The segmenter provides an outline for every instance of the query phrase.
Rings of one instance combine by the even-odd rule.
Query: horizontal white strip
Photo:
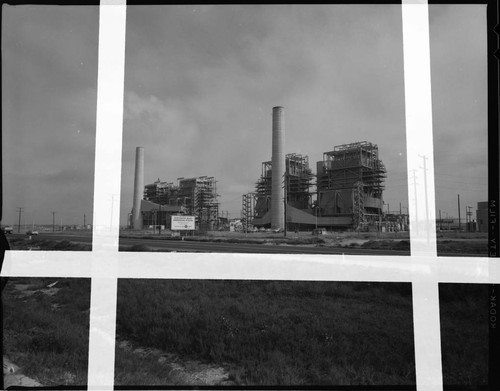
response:
[[[149,278],[167,279],[172,278],[195,279],[270,279],[283,280],[382,281],[428,281],[458,283],[500,283],[500,262],[493,258],[447,257],[369,256],[347,255],[316,255],[312,256],[263,254],[211,254],[114,252],[107,253],[47,251],[7,251],[1,275],[7,276],[58,277],[72,277]],[[90,265],[95,262],[101,262],[103,274],[93,270]]]
[[[49,277],[90,278],[92,275],[92,260],[95,255],[88,251],[28,251],[10,250],[5,252],[5,256],[1,273],[1,277]]]

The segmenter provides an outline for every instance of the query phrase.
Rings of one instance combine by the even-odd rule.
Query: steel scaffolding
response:
[[[157,204],[175,206],[179,205],[178,200],[179,191],[179,187],[175,185],[171,182],[162,182],[158,177],[158,180],[151,184],[146,185],[144,188],[144,194],[143,199]]]
[[[179,184],[178,202],[186,208],[188,214],[196,216],[200,230],[211,230],[215,228],[218,222],[219,203],[217,201],[216,181],[214,177],[201,176],[196,178],[178,178]]]
[[[242,196],[242,222],[245,232],[249,232],[248,231],[253,222],[255,211],[256,197],[256,193],[247,193]]]
[[[309,161],[307,156],[303,156],[295,153],[285,155],[286,179],[286,186],[287,204],[300,209],[306,209],[310,208],[311,198],[310,188],[312,185],[311,181],[314,176],[309,167]],[[255,200],[255,218],[262,218],[270,209],[272,168],[272,161],[267,161],[262,163],[262,169],[261,176],[256,184]]]
[[[384,181],[386,177],[386,168],[378,156],[378,145],[364,141],[355,143],[341,145],[334,147],[334,150],[323,154],[323,161],[317,163],[317,189],[320,202],[320,214],[325,215],[351,215],[354,228],[359,229],[371,222],[377,221],[382,213],[382,195],[384,188]]]

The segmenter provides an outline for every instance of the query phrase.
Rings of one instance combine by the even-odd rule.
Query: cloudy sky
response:
[[[145,147],[145,182],[163,180],[176,182],[177,177],[216,176],[222,210],[237,218],[240,214],[242,194],[252,191],[261,171],[261,162],[271,159],[271,115],[273,106],[285,106],[286,152],[308,155],[312,170],[325,152],[340,144],[366,140],[377,144],[388,174],[384,198],[392,211],[408,205],[406,160],[401,7],[394,5],[361,5],[297,6],[128,6],[127,17],[121,217],[123,225],[132,206],[135,146]],[[98,27],[98,7],[4,6],[2,31],[3,73],[3,223],[17,222],[16,207],[25,207],[24,222],[52,223],[52,211],[66,223],[92,222]],[[456,198],[459,193],[464,207],[487,199],[487,172],[486,7],[481,5],[430,5],[431,48],[435,149],[437,207],[450,215],[457,215]],[[417,173],[417,183],[423,184],[423,171]]]

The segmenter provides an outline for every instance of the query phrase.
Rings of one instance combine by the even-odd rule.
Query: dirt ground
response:
[[[175,354],[162,351],[158,349],[145,348],[138,346],[133,346],[130,341],[123,340],[117,343],[117,347],[122,350],[132,353],[139,358],[146,357],[154,358],[160,364],[167,369],[167,373],[171,373],[175,377],[177,384],[197,386],[225,386],[234,385],[235,383],[229,380],[229,370],[220,366],[203,363],[199,361],[182,359]]]
[[[201,235],[192,236],[187,233],[184,240],[233,242],[248,243],[301,245],[299,246],[319,245],[325,247],[341,248],[348,247],[352,248],[377,249],[405,251],[410,251],[410,235],[408,231],[394,232],[369,232],[329,231],[325,235],[313,236],[311,232],[303,232],[288,231],[285,237],[284,233],[262,232],[248,232],[211,231]],[[437,232],[438,254],[465,254],[475,256],[487,256],[487,233],[471,233],[447,231]],[[162,235],[154,235],[146,231],[140,233],[122,230],[121,237],[147,237],[151,239],[166,240],[170,239],[169,231],[163,231]]]
[[[34,380],[22,374],[21,369],[16,365],[10,361],[8,357],[4,355],[3,358],[3,369],[4,385],[5,389],[12,386],[33,387],[39,387],[43,385]]]

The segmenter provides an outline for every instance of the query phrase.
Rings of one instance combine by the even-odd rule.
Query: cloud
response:
[[[396,205],[407,198],[406,188],[398,186],[406,180],[404,99],[401,10],[399,5],[275,5],[215,6],[180,5],[176,6],[128,6],[127,27],[122,174],[122,222],[131,207],[136,145],[145,147],[145,182],[161,179],[174,182],[179,177],[207,175],[217,177],[222,209],[239,216],[242,193],[252,191],[261,171],[261,162],[271,159],[271,114],[273,105],[285,106],[286,151],[308,155],[313,172],[322,154],[340,144],[365,140],[378,144],[381,158],[388,168],[386,201]],[[83,193],[91,198],[83,203],[92,204],[92,177],[81,172],[93,173],[97,68],[98,7],[5,6],[6,24],[2,44],[3,59],[4,183],[8,189],[4,202],[10,205],[36,183],[62,207]],[[486,122],[485,6],[431,5],[431,49],[436,163],[444,170],[447,166],[473,177],[484,177]],[[64,191],[56,192],[37,181],[43,177],[47,183],[68,183]],[[451,202],[440,190],[437,202]],[[61,194],[71,194],[65,201]]]
[[[186,152],[195,148],[201,133],[198,123],[189,117],[189,107],[184,107],[177,101],[173,99],[161,100],[157,96],[142,97],[132,91],[126,93],[124,116],[124,137],[126,145],[139,146],[146,145],[153,150],[148,155],[151,160],[160,159],[165,166],[179,165],[190,160],[186,158]]]

